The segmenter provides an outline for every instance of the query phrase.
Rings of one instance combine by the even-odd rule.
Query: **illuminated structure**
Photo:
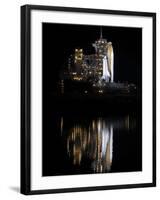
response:
[[[82,64],[83,54],[83,49],[75,49],[74,60],[75,65],[76,64],[80,64],[81,65]]]
[[[111,42],[107,42],[107,40],[103,38],[102,33],[102,27],[101,30],[100,39],[95,41],[95,42],[96,43],[92,44],[95,49],[97,56],[99,70],[100,68],[103,72],[103,76],[102,78],[107,82],[113,82],[114,80],[114,65],[113,67],[114,57],[112,44]],[[104,59],[106,59],[106,62],[104,62]]]
[[[114,55],[112,43],[103,38],[102,33],[102,27],[100,33],[100,38],[93,43],[92,45],[95,49],[95,54],[86,55],[84,54],[84,50],[81,48],[75,48],[74,53],[69,56],[68,61],[68,69],[69,70],[65,71],[65,74],[63,78],[65,83],[68,82],[64,80],[74,81],[69,85],[71,85],[76,87],[80,89],[81,88],[82,93],[86,95],[93,94],[94,93],[101,95],[115,94],[119,94],[126,95],[135,94],[136,90],[137,89],[135,84],[126,82],[119,82],[121,81],[116,82],[114,79]],[[65,93],[64,92],[64,87],[62,87],[62,91],[61,94]],[[84,87],[84,82],[86,86],[87,87],[82,89],[82,84]],[[70,89],[66,90],[67,91],[71,90],[71,86]],[[78,89],[72,89],[75,91]],[[81,83],[76,83],[79,82]]]
[[[102,30],[101,28],[100,39],[96,40],[92,45],[95,49],[95,54],[88,55],[84,55],[83,53],[83,49],[80,49],[76,48],[73,55],[70,56],[68,60],[68,68],[69,74],[73,80],[86,80],[90,79],[99,80],[103,80],[106,82],[113,82],[114,80],[114,62],[113,64],[114,57],[112,44],[111,42],[107,42],[107,40],[102,37]]]

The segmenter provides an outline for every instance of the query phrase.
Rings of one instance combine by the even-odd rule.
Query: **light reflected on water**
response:
[[[130,125],[130,119],[129,115],[128,115],[123,118],[116,120],[117,119],[111,120],[103,118],[97,118],[93,120],[84,125],[84,123],[74,123],[72,127],[70,127],[68,131],[67,129],[66,144],[67,154],[69,158],[74,166],[81,166],[83,161],[90,160],[90,169],[95,173],[101,173],[110,172],[112,167],[112,162],[114,154],[113,143],[114,143],[113,138],[114,131],[117,130],[123,129],[128,130],[134,127],[136,122],[132,120],[132,122]],[[66,133],[64,130],[64,120],[62,116],[60,122],[61,132],[61,136]]]

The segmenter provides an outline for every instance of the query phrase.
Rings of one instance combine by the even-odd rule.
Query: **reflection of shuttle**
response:
[[[73,125],[75,126],[70,129],[70,134],[68,135],[67,142],[67,151],[72,160],[74,165],[81,165],[82,158],[87,156],[92,162],[91,166],[94,172],[99,173],[109,172],[111,170],[113,149],[113,127],[111,123],[107,123],[106,120],[104,120],[100,118],[96,119],[98,120],[93,120],[89,126],[88,129],[79,125]]]
[[[134,118],[132,118],[128,115],[121,118],[110,120],[103,118],[97,118],[93,120],[92,120],[86,125],[79,123],[75,124],[69,129],[67,137],[66,146],[68,155],[74,165],[81,166],[83,160],[83,166],[84,164],[84,160],[88,158],[90,165],[90,169],[91,169],[96,173],[101,173],[110,172],[112,168],[113,152],[113,135],[114,131],[123,129],[127,130],[131,130],[135,128],[136,127],[136,123]],[[64,122],[63,117],[61,117],[60,123],[61,131],[61,135],[64,131],[63,128],[65,127],[63,126]]]
[[[67,153],[70,160],[75,167],[85,167],[94,173],[104,173],[114,171],[112,164],[114,153],[113,138],[114,140],[113,134],[118,130],[124,130],[131,131],[135,129],[136,125],[136,120],[134,115],[128,114],[128,115],[116,118],[97,118],[86,120],[85,123],[77,121],[76,123],[74,120],[74,123],[66,129],[65,126],[65,120],[64,116],[59,118],[59,124],[61,136],[65,138],[66,146]]]
[[[112,170],[111,169],[113,154],[113,127],[111,126],[109,130],[107,132],[108,136],[107,139],[108,137],[107,143],[106,154],[104,154],[104,155],[106,159],[103,159],[106,161],[104,166],[104,170],[105,169],[108,171]]]
[[[98,140],[96,156],[96,158],[94,161],[92,166],[95,172],[104,173],[104,172],[108,172],[111,170],[113,154],[113,128],[111,124],[105,124],[107,123],[103,120],[100,120],[99,118],[98,125],[98,130],[97,134]]]

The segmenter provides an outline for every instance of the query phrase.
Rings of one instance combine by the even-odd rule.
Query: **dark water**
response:
[[[121,172],[140,171],[142,170],[142,142],[141,127],[137,112],[132,111],[128,113],[113,114],[103,115],[103,113],[95,114],[85,114],[73,112],[68,113],[66,112],[50,112],[49,120],[45,129],[45,134],[43,134],[43,176],[64,175],[80,174],[101,173]]]

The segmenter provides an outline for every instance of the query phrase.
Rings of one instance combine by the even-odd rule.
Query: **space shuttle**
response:
[[[108,46],[107,49],[107,56],[106,54],[103,58],[103,68],[102,79],[106,81],[107,82],[114,82],[114,65],[113,67],[114,63],[113,64],[114,57],[112,44],[110,41],[107,46]]]

